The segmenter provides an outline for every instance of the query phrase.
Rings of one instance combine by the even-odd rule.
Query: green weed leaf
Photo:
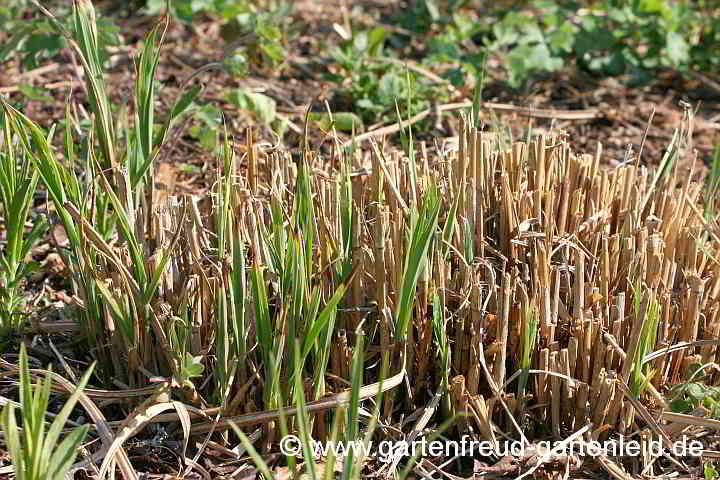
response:
[[[194,356],[187,352],[183,358],[181,366],[182,377],[189,378],[197,377],[201,376],[204,371],[204,366],[202,362],[202,356]]]
[[[687,63],[690,57],[690,46],[682,35],[678,32],[668,31],[666,38],[666,45],[669,62],[674,66],[678,66]]]
[[[263,94],[254,92],[241,88],[230,92],[227,96],[227,100],[231,103],[258,116],[260,120],[267,124],[271,123],[277,116],[275,100]]]
[[[54,98],[50,95],[49,90],[43,87],[39,86],[35,86],[27,84],[18,84],[18,90],[29,99],[34,101],[49,102],[53,102]]]

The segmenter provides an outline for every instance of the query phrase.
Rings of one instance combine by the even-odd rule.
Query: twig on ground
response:
[[[519,107],[515,105],[483,102],[481,108],[490,110],[494,110],[515,113],[519,115],[535,118],[541,118],[565,120],[589,120],[597,118],[602,115],[600,110],[596,109],[588,109],[582,110],[566,111],[547,109],[538,109],[526,107]],[[354,142],[358,143],[368,139],[392,134],[397,132],[424,119],[433,112],[433,108],[428,108],[408,119],[401,122],[397,122],[360,135],[345,142],[342,147],[347,147]],[[437,112],[447,112],[472,107],[472,102],[467,101],[436,106]]]

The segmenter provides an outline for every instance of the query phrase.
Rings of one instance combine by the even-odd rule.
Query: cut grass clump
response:
[[[596,438],[658,425],[648,421],[649,409],[666,406],[664,395],[693,364],[720,362],[717,339],[720,335],[720,241],[701,208],[702,188],[679,170],[687,139],[677,133],[659,170],[630,165],[611,170],[601,167],[601,155],[576,155],[563,137],[547,135],[500,150],[495,138],[464,123],[457,150],[433,155],[423,144],[416,152],[411,133],[404,132],[407,155],[372,142],[371,151],[334,149],[330,159],[310,150],[309,138],[297,162],[284,150],[261,151],[248,130],[243,157],[237,158],[227,131],[214,132],[221,140],[217,180],[208,197],[171,197],[163,204],[154,197],[153,164],[171,123],[193,104],[197,89],[183,95],[159,128],[154,114],[153,77],[166,24],[153,29],[138,60],[134,122],[127,123],[110,109],[94,50],[92,5],[77,0],[72,45],[84,65],[94,120],[86,158],[76,158],[72,110],[68,108],[62,161],[55,155],[50,138],[29,117],[2,102],[8,128],[2,154],[16,144],[44,184],[69,241],[66,261],[82,313],[77,319],[105,388],[117,388],[126,408],[135,408],[131,423],[111,423],[121,428],[102,467],[109,470],[123,443],[150,422],[180,422],[184,437],[234,429],[265,475],[271,471],[260,456],[275,450],[282,435],[295,431],[303,440],[306,474],[321,475],[309,459],[312,439],[391,437],[398,420],[424,407],[411,433],[417,438],[429,427],[459,419],[451,432],[495,443],[502,438],[539,440],[587,431]],[[360,476],[364,459],[351,459],[342,470],[346,479]],[[250,449],[250,427],[262,425],[259,444]],[[139,406],[130,394],[150,397]],[[409,475],[414,459],[398,470]]]
[[[27,230],[26,223],[29,219],[39,178],[38,171],[32,167],[29,154],[19,148],[13,137],[13,130],[10,117],[3,114],[0,118],[2,131],[0,162],[0,223],[5,233],[0,251],[0,329],[18,329],[24,325],[24,306],[26,302],[23,293],[22,283],[38,266],[37,262],[26,260],[32,249],[47,229],[47,222],[41,217],[35,218],[31,230]]]

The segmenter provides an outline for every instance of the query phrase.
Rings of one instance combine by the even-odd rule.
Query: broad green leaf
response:
[[[182,372],[183,376],[189,378],[201,376],[204,370],[204,366],[202,362],[202,356],[194,356],[187,352],[183,358],[182,368]]]
[[[677,66],[688,63],[690,60],[690,46],[685,39],[679,32],[669,31],[666,36],[666,46],[668,58],[673,66]]]
[[[363,128],[363,123],[359,116],[351,112],[339,112],[330,114],[318,112],[311,112],[309,118],[313,121],[317,122],[319,127],[324,130],[330,130],[333,126],[340,131],[352,131],[353,129],[358,130]]]
[[[18,90],[29,99],[35,101],[39,101],[48,103],[50,102],[54,102],[54,98],[50,94],[50,90],[47,89],[41,86],[35,86],[28,84],[23,83],[18,85]]]
[[[231,92],[227,95],[227,100],[240,108],[251,112],[259,117],[264,123],[271,123],[276,117],[276,102],[271,98],[263,94],[250,91],[246,89],[239,88]]]
[[[703,475],[705,480],[714,480],[720,477],[720,475],[715,467],[712,462],[708,461],[704,463],[703,470]]]
[[[241,53],[236,53],[227,57],[223,61],[223,68],[231,75],[237,77],[243,77],[248,75],[250,71],[249,61],[246,55]]]
[[[276,42],[263,42],[260,47],[261,49],[273,62],[278,63],[283,62],[286,56],[286,52],[280,44]]]
[[[670,403],[670,407],[673,412],[678,413],[687,413],[691,411],[694,407],[692,403],[684,399],[678,399]]]
[[[368,39],[368,55],[373,56],[382,56],[383,52],[383,48],[386,36],[384,27],[376,27],[369,32]]]

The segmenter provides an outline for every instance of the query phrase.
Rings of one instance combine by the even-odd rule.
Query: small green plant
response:
[[[630,380],[630,385],[631,391],[635,397],[639,397],[646,388],[653,374],[650,370],[650,366],[643,362],[644,357],[653,351],[656,341],[658,324],[660,316],[660,306],[654,298],[652,293],[648,290],[647,306],[640,336],[634,355]],[[642,307],[642,295],[639,282],[635,287],[633,302],[633,310],[635,315],[639,315]]]
[[[352,37],[331,48],[331,55],[340,67],[340,72],[328,74],[328,80],[335,82],[340,86],[337,93],[338,109],[352,111],[366,124],[371,124],[379,119],[395,119],[395,111],[396,99],[406,99],[408,90],[412,90],[413,96],[408,114],[412,116],[429,107],[432,101],[441,102],[447,99],[447,89],[431,83],[414,72],[408,72],[402,63],[392,58],[394,52],[384,47],[388,37],[384,27],[377,27],[372,29],[351,31]]]
[[[524,399],[525,390],[529,374],[528,371],[531,366],[532,357],[535,347],[536,342],[538,321],[537,320],[537,313],[535,307],[530,307],[525,310],[524,314],[525,318],[522,329],[521,346],[521,352],[519,360],[519,367],[522,371],[518,384],[518,395]]]
[[[203,105],[193,109],[192,114],[195,123],[188,129],[188,134],[200,143],[202,147],[210,151],[217,151],[219,144],[217,136],[217,130],[222,124],[222,111],[218,108],[212,105]]]
[[[46,418],[51,388],[51,374],[46,374],[43,382],[38,382],[33,389],[25,344],[21,344],[20,352],[19,391],[22,408],[22,417],[21,428],[17,425],[14,403],[9,403],[3,408],[0,423],[15,474],[16,480],[63,480],[67,471],[76,458],[77,452],[85,437],[89,427],[84,425],[75,429],[58,443],[62,429],[79,398],[94,368],[94,363],[80,380],[75,391],[66,402],[47,431]]]
[[[237,45],[232,52],[236,57],[240,53],[254,69],[265,70],[273,70],[279,67],[285,61],[287,54],[285,45],[289,33],[286,28],[285,23],[292,13],[293,4],[282,2],[274,8],[265,10],[252,7],[252,3],[248,3],[245,8],[235,9],[230,9],[226,7],[222,14],[227,21],[222,27],[221,32],[222,37],[231,47]]]
[[[553,72],[563,67],[562,51],[570,51],[572,36],[572,28],[569,23],[550,15],[544,17],[545,22],[538,22],[535,16],[525,12],[510,11],[498,22],[493,24],[490,37],[486,41],[486,46],[490,52],[496,52],[505,58],[508,71],[508,79],[511,86],[518,87],[528,78],[529,74],[540,71]]]
[[[21,326],[24,303],[21,284],[38,266],[37,262],[24,261],[32,248],[47,229],[44,219],[36,218],[30,231],[26,231],[26,222],[29,218],[39,177],[38,171],[32,167],[28,156],[22,149],[17,149],[10,117],[0,113],[2,136],[0,144],[5,146],[0,153],[0,222],[6,233],[5,245],[0,249],[0,327],[17,328]]]
[[[288,35],[287,20],[291,17],[293,2],[230,0],[146,0],[143,13],[150,15],[159,15],[166,11],[169,5],[169,13],[175,19],[183,23],[190,24],[202,13],[218,15],[224,20],[220,29],[220,35],[227,44],[228,55],[224,62],[227,69],[235,75],[246,75],[251,69],[272,70],[282,65],[286,58],[286,43]]]
[[[381,387],[375,398],[375,408],[368,427],[364,434],[361,433],[360,408],[360,392],[363,382],[364,342],[364,333],[358,329],[355,333],[358,340],[353,354],[351,373],[351,390],[348,406],[335,412],[332,429],[328,444],[337,445],[339,441],[348,446],[356,444],[359,448],[352,447],[345,450],[346,456],[343,460],[341,478],[350,480],[360,478],[363,462],[370,449],[370,443],[378,418],[383,395]],[[295,363],[298,367],[295,373],[295,393],[293,402],[297,411],[296,425],[299,432],[298,437],[304,461],[305,473],[309,479],[332,478],[335,468],[335,451],[330,448],[322,472],[317,469],[315,454],[318,450],[315,446],[315,440],[311,438],[312,425],[308,414],[301,382],[300,368],[301,345],[298,339],[294,344]],[[247,437],[237,425],[230,424],[240,439],[255,465],[266,480],[270,480],[274,478],[267,464],[252,445]],[[296,458],[291,455],[285,455],[290,471],[296,473]],[[283,415],[281,423],[282,436],[288,435],[287,418]]]
[[[707,385],[701,381],[705,366],[694,364],[691,367],[691,374],[689,379],[685,382],[673,386],[669,391],[670,406],[673,412],[680,413],[689,413],[701,406],[709,410],[711,416],[715,418],[720,418],[720,387]]]
[[[715,480],[720,477],[720,475],[715,467],[715,464],[712,462],[705,462],[703,468],[703,475],[705,480]]]
[[[447,73],[453,83],[462,84],[466,75],[475,76],[481,49],[501,59],[506,70],[508,83],[515,88],[522,86],[533,74],[556,71],[571,62],[588,71],[605,75],[631,74],[631,82],[643,82],[651,79],[653,71],[664,68],[713,70],[717,68],[718,60],[705,46],[716,43],[720,37],[720,23],[717,19],[717,7],[708,3],[664,2],[657,0],[638,0],[630,2],[608,1],[582,2],[562,2],[551,0],[535,0],[530,2],[515,2],[510,9],[494,8],[484,16],[470,10],[456,10],[449,16],[442,16],[423,6],[422,21],[415,20],[407,27],[422,33],[431,30],[429,25],[435,24],[437,33],[430,38],[425,63],[434,64],[440,62],[457,65]]]
[[[0,98],[3,108],[24,153],[28,155],[35,170],[44,183],[69,240],[72,253],[66,259],[85,305],[81,322],[91,340],[107,346],[98,350],[106,374],[112,364],[122,376],[128,374],[118,356],[121,350],[130,357],[130,364],[136,358],[141,327],[137,322],[154,314],[151,307],[160,285],[160,276],[168,263],[174,242],[154,248],[156,262],[148,265],[143,243],[145,237],[136,224],[145,187],[152,182],[152,162],[165,139],[173,120],[191,104],[199,89],[191,89],[177,101],[163,124],[157,125],[154,114],[155,102],[154,77],[164,30],[162,23],[152,30],[138,59],[135,97],[136,117],[133,127],[117,122],[107,94],[95,10],[89,0],[74,0],[72,27],[66,29],[47,9],[43,11],[77,54],[85,70],[94,130],[84,162],[79,161],[73,136],[73,120],[68,106],[65,125],[64,148],[65,162],[59,161],[51,147],[51,136],[46,135],[39,126]],[[130,261],[126,268],[107,242],[115,233],[121,237]],[[104,260],[122,272],[122,281],[115,285],[107,284],[102,277]],[[165,348],[168,369],[182,377],[181,368]],[[82,164],[94,184],[88,184],[79,177],[74,166]],[[105,319],[111,317],[118,328],[110,332],[104,330]],[[106,334],[114,338],[111,342],[102,338]],[[94,215],[95,220],[91,224],[87,219]],[[6,144],[5,155],[10,155]]]
[[[613,75],[632,71],[639,81],[652,70],[665,67],[686,68],[693,62],[690,53],[694,24],[701,20],[697,12],[683,2],[665,2],[648,0],[629,2],[608,2],[602,7],[596,6],[589,15],[585,15],[580,18],[580,28],[575,38],[574,49],[577,60],[588,69]]]
[[[14,0],[0,8],[0,29],[8,34],[8,39],[0,48],[0,62],[4,62],[15,54],[20,54],[23,66],[28,69],[37,68],[42,60],[56,55],[67,46],[65,37],[58,32],[52,21],[38,12],[33,6],[32,0]],[[105,62],[109,57],[106,47],[120,44],[122,40],[119,27],[106,17],[99,16],[96,20],[97,24],[98,48],[100,61]],[[71,12],[66,2],[55,2],[57,7],[58,21],[69,26],[72,21]],[[52,2],[42,2],[46,5]]]
[[[275,100],[267,95],[242,88],[238,88],[227,93],[226,98],[228,102],[235,105],[253,115],[260,123],[272,128],[279,138],[282,138],[287,128],[288,119],[278,113]]]

